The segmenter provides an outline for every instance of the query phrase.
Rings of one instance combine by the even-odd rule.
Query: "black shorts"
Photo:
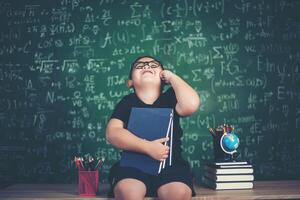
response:
[[[172,182],[181,182],[186,184],[190,188],[192,192],[192,196],[195,196],[195,192],[193,186],[193,178],[191,170],[188,164],[178,164],[165,168],[160,174],[156,176],[154,175],[150,175],[139,170],[135,168],[129,167],[121,167],[117,162],[111,169],[109,177],[109,181],[111,186],[108,196],[113,197],[114,196],[113,191],[116,184],[121,180],[127,178],[131,178],[136,179],[142,181],[146,185],[147,191],[146,196],[151,197],[157,197],[157,191],[159,187],[165,184]]]

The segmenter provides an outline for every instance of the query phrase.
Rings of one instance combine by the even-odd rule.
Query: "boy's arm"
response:
[[[168,155],[169,147],[168,147],[162,144],[168,140],[168,139],[164,138],[152,141],[148,141],[140,138],[136,136],[126,129],[124,128],[124,124],[121,120],[113,118],[108,122],[108,123],[106,131],[106,137],[107,141],[117,148],[125,150],[128,150],[142,153],[147,154],[153,158],[162,161],[168,157]]]
[[[192,114],[197,111],[198,108],[200,104],[200,100],[199,96],[195,90],[182,79],[180,77],[173,73],[167,70],[163,70],[160,75],[162,79],[168,83],[170,83],[175,93],[177,101],[176,108],[175,108],[178,114],[182,116],[187,116]]]

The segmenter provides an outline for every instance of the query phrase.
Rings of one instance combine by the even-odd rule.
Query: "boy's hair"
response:
[[[140,59],[145,58],[150,58],[159,63],[159,64],[164,71],[164,68],[161,62],[153,57],[152,56],[144,55],[145,56],[141,56],[137,58],[132,62],[131,67],[129,74],[129,77],[128,77],[130,81],[132,78],[132,73],[134,66]]]

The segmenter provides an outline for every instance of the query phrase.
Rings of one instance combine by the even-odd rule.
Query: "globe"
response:
[[[222,150],[226,153],[231,154],[235,153],[237,148],[238,148],[239,144],[239,138],[232,132],[233,133],[225,134],[221,137],[220,143]]]

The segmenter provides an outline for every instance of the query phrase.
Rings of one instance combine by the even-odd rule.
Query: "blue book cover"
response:
[[[173,109],[169,108],[132,108],[130,115],[127,129],[134,134],[139,137],[150,141],[166,137],[171,116],[173,113]],[[136,168],[148,174],[157,175],[159,170],[160,161],[156,160],[145,154],[129,151],[124,151],[122,152],[120,164],[121,166],[132,167]],[[170,154],[166,162],[169,163]],[[169,143],[171,140],[171,135],[169,135]]]

